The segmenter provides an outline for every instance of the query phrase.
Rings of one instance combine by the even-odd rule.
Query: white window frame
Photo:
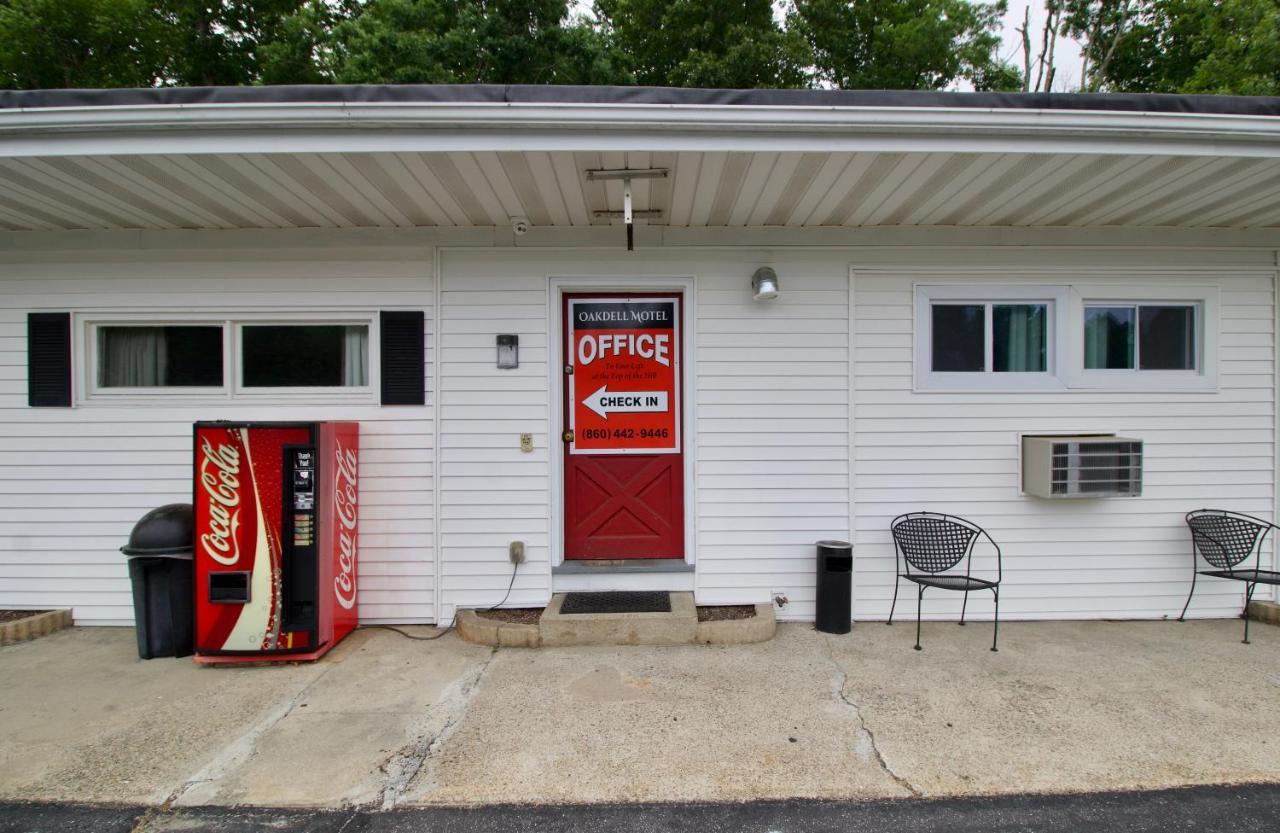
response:
[[[80,341],[77,356],[77,397],[80,402],[132,404],[162,401],[180,403],[218,402],[243,402],[260,404],[271,402],[310,403],[377,403],[380,380],[378,314],[376,310],[297,310],[284,315],[278,312],[139,313],[85,312],[75,314],[73,333]],[[241,329],[246,325],[326,325],[365,326],[369,329],[367,385],[355,387],[245,387],[242,383]],[[219,326],[223,332],[223,384],[215,387],[172,387],[106,388],[98,385],[98,329],[105,326],[194,326]]]
[[[988,284],[982,285],[918,284],[914,286],[916,302],[915,323],[915,388],[921,391],[971,391],[1064,390],[1064,358],[1067,354],[1065,318],[1068,295],[1066,288],[1061,286],[1028,284]],[[1047,370],[1043,372],[995,372],[992,368],[993,334],[991,306],[1005,304],[1045,304],[1047,308]],[[932,370],[932,309],[933,303],[986,305],[985,352],[984,371],[944,372]]]
[[[1072,286],[1071,316],[1068,325],[1072,334],[1070,364],[1072,371],[1069,383],[1072,388],[1091,390],[1140,390],[1144,391],[1211,390],[1218,389],[1219,287],[1214,285],[1104,284]],[[1085,369],[1084,364],[1084,311],[1086,306],[1149,306],[1154,305],[1189,305],[1195,307],[1196,370],[1115,369]]]
[[[307,399],[322,395],[326,401],[370,401],[378,388],[375,378],[375,353],[379,341],[376,326],[377,315],[371,312],[368,318],[355,318],[345,314],[328,317],[309,316],[305,318],[279,317],[252,319],[240,317],[228,322],[233,344],[233,394],[236,398],[257,401],[265,399]],[[306,387],[249,387],[244,384],[243,361],[243,330],[245,326],[304,326],[311,325],[366,326],[368,330],[368,365],[365,386]]]
[[[222,400],[228,398],[230,392],[229,379],[232,356],[225,320],[219,316],[201,315],[131,313],[127,315],[83,315],[75,331],[83,334],[83,366],[78,376],[81,381],[81,399],[91,401],[151,401],[159,397],[177,401]],[[104,327],[143,327],[196,326],[217,327],[222,330],[223,383],[217,386],[199,387],[104,387],[99,385],[99,330]]]

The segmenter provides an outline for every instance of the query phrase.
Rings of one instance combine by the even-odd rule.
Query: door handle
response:
[[[570,430],[565,430],[562,435],[562,440],[565,442],[574,442],[574,432]]]

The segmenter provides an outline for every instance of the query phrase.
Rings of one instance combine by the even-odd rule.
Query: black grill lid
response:
[[[173,556],[191,558],[193,551],[194,523],[193,505],[176,503],[162,506],[145,514],[134,526],[126,546],[121,547],[121,552],[128,556]]]

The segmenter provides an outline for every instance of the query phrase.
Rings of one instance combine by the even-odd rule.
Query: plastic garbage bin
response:
[[[127,545],[120,549],[127,557],[132,590],[139,656],[144,659],[159,657],[184,657],[192,654],[194,625],[193,556],[194,514],[191,504],[169,504],[148,512],[134,526]]]
[[[820,632],[838,634],[850,633],[851,627],[852,552],[852,544],[842,541],[825,540],[817,542],[817,567],[815,627]]]

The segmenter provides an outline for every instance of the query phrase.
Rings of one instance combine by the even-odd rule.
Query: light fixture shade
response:
[[[771,300],[779,296],[779,283],[777,273],[770,267],[761,267],[755,271],[752,277],[753,300]]]
[[[514,369],[519,367],[518,350],[518,336],[514,334],[500,334],[496,336],[497,352],[497,360],[496,365],[498,369]]]

